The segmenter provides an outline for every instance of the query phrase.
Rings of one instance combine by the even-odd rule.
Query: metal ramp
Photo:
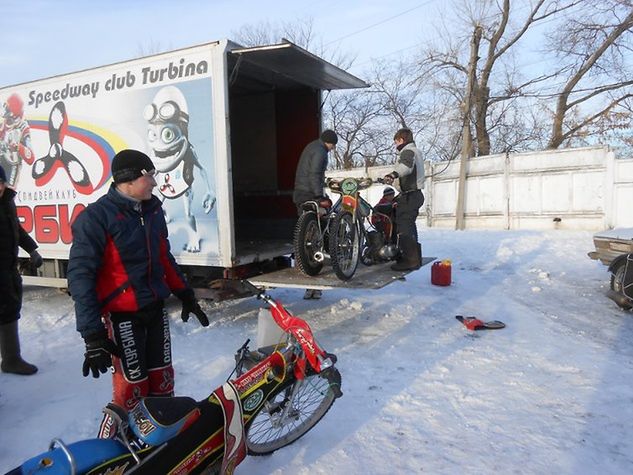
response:
[[[323,290],[339,288],[360,289],[379,289],[397,280],[404,280],[405,276],[413,271],[396,272],[389,269],[393,262],[385,263],[367,267],[361,263],[353,277],[348,281],[343,281],[338,278],[330,266],[326,265],[321,273],[315,276],[306,276],[295,267],[280,270],[247,279],[254,285],[269,288],[306,288]],[[435,261],[437,257],[423,257],[422,266]]]

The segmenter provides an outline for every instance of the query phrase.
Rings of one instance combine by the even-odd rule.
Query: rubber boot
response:
[[[399,235],[399,246],[401,250],[401,254],[396,264],[392,265],[391,269],[395,271],[404,271],[415,270],[420,267],[420,256],[417,243],[411,236],[403,235]]]
[[[32,375],[38,371],[37,367],[25,361],[21,358],[20,347],[18,332],[18,320],[7,324],[0,325],[0,354],[2,360],[0,366],[1,371],[5,373],[10,373],[22,375]]]

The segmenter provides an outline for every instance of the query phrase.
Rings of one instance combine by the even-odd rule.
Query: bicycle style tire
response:
[[[333,384],[340,385],[340,375],[334,367],[327,371],[336,372],[336,377],[328,376],[324,373],[307,375],[303,381],[296,381],[272,394],[259,411],[254,415],[246,429],[246,443],[249,455],[267,455],[294,442],[305,434],[318,423],[329,410],[336,398],[333,389]],[[295,384],[301,384],[289,410],[289,414],[282,422],[278,417],[283,411]]]
[[[357,226],[353,221],[352,213],[344,212],[336,215],[333,221],[330,230],[330,255],[333,269],[340,280],[346,281],[352,278],[357,268],[360,259],[361,249],[361,237]]]
[[[323,251],[322,239],[319,231],[318,218],[314,212],[306,212],[301,214],[295,227],[293,246],[296,264],[300,271],[306,275],[311,276],[317,275],[323,269],[323,263],[316,260],[314,256],[316,252]]]

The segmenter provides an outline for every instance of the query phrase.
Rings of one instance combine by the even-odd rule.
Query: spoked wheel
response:
[[[625,270],[626,270],[626,261],[624,261],[617,268],[611,277],[610,288],[614,291],[623,294]],[[625,310],[632,310],[633,306],[626,304],[622,304],[618,303],[618,306]]]
[[[253,418],[246,431],[247,445],[250,455],[266,455],[297,440],[315,426],[331,407],[335,399],[333,384],[340,385],[340,374],[334,368],[330,369],[336,372],[336,377],[327,376],[323,373],[308,376],[302,381],[296,381],[272,396],[263,404],[262,408]]]
[[[323,253],[323,244],[321,235],[319,231],[318,218],[314,212],[306,212],[301,214],[295,227],[294,240],[294,251],[296,264],[300,271],[307,275],[312,276],[317,275],[321,270],[323,266],[323,261],[316,259],[317,253]]]
[[[358,229],[353,220],[352,214],[348,212],[344,212],[336,215],[332,223],[330,233],[330,255],[332,262],[332,266],[338,278],[345,281],[351,279],[357,268],[361,252],[361,237]]]

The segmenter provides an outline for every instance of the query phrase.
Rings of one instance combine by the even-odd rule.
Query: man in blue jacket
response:
[[[171,254],[166,224],[160,200],[151,193],[156,184],[154,167],[148,155],[135,150],[123,150],[116,154],[111,166],[113,182],[107,194],[88,206],[72,224],[73,242],[70,252],[67,276],[71,295],[75,303],[77,329],[85,341],[86,348],[82,374],[87,377],[90,372],[96,378],[113,366],[113,403],[129,411],[142,396],[172,396],[174,387],[174,371],[172,366],[169,321],[164,308],[164,300],[173,292],[182,302],[182,320],[187,321],[190,313],[194,313],[203,326],[208,326],[209,322]],[[113,419],[106,415],[99,430],[99,436],[105,438],[114,437],[116,430]]]

